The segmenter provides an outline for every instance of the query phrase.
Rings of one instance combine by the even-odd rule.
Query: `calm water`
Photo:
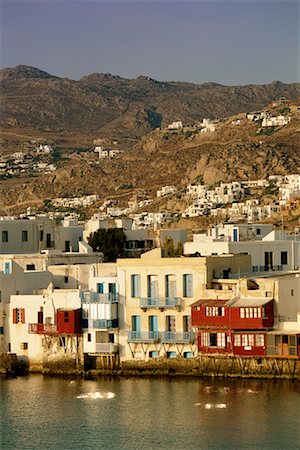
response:
[[[185,380],[145,379],[100,380],[94,381],[47,378],[38,375],[25,378],[1,379],[1,450],[12,449],[35,449],[44,450],[111,449],[133,450],[162,449],[281,449],[300,449],[300,384],[285,381],[229,380],[206,380],[191,379]]]

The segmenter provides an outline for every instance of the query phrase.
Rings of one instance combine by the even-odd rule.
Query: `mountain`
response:
[[[82,137],[100,137],[115,136],[134,139],[138,139],[151,130],[177,120],[182,120],[186,123],[191,123],[204,118],[227,117],[238,113],[260,109],[271,101],[281,97],[296,99],[300,94],[300,85],[276,82],[266,85],[226,86],[214,83],[195,84],[184,82],[162,82],[143,76],[133,79],[127,79],[109,74],[93,74],[82,77],[79,81],[56,77],[38,69],[28,66],[18,66],[14,68],[7,68],[0,71],[2,99],[0,113],[2,130],[26,133],[38,132],[40,136],[45,132]]]
[[[258,179],[274,174],[298,173],[300,165],[299,139],[300,121],[300,85],[274,82],[268,85],[224,86],[214,83],[195,84],[183,82],[160,82],[144,76],[131,80],[110,74],[93,74],[82,77],[79,81],[56,77],[38,69],[27,66],[18,66],[12,69],[2,69],[1,74],[1,152],[4,158],[9,154],[20,151],[30,154],[33,162],[44,161],[55,164],[56,170],[50,173],[24,171],[15,176],[3,177],[0,184],[0,214],[10,214],[23,211],[28,206],[41,205],[44,199],[91,194],[98,194],[101,199],[113,197],[124,205],[131,195],[146,191],[150,196],[155,197],[157,189],[164,185],[173,185],[179,188],[172,205],[167,203],[153,206],[158,208],[169,207],[173,210],[183,211],[180,190],[190,183],[202,180],[207,184],[213,184],[219,181]],[[266,110],[272,115],[289,114],[292,120],[285,126],[272,129],[261,129],[261,122],[252,122],[245,118],[245,112],[261,110]],[[216,132],[202,133],[195,129],[188,131],[166,132],[167,125],[177,119],[191,124],[204,118],[218,118]],[[122,151],[111,159],[99,160],[93,150],[95,138],[106,138],[112,144],[113,139],[117,141],[116,148]],[[57,152],[52,156],[38,156],[33,151],[36,139],[42,142],[50,143]],[[274,107],[271,102],[282,97],[289,99]],[[241,121],[240,126],[235,124],[237,120]]]

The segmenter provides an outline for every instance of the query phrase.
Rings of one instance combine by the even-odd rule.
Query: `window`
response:
[[[241,346],[241,335],[239,334],[235,334],[234,337],[234,346]]]
[[[88,333],[87,336],[87,341],[90,342],[92,341],[92,338],[91,333]]]
[[[206,307],[206,316],[224,316],[225,314],[225,308],[223,307]]]
[[[225,333],[217,333],[217,346],[220,347],[225,347],[226,343],[226,340]]]
[[[191,320],[191,316],[183,316],[183,332],[190,332],[192,331]]]
[[[27,242],[28,240],[28,234],[27,230],[22,230],[21,236],[22,242]]]
[[[263,347],[264,345],[264,335],[262,334],[257,334],[255,337],[256,346],[259,347]]]
[[[149,354],[149,358],[158,358],[158,356],[159,356],[157,351],[150,351]]]
[[[65,276],[64,279],[65,284],[68,284],[69,281],[69,277],[67,276]]]
[[[159,289],[158,280],[158,276],[156,275],[148,275],[147,278],[147,284],[148,298],[151,299],[155,300],[158,299],[159,295]]]
[[[171,332],[176,332],[176,317],[174,316],[166,316],[166,331]]]
[[[176,276],[174,275],[166,275],[165,278],[165,294],[166,298],[172,299],[176,298],[177,289],[176,288]]]
[[[245,318],[245,309],[244,308],[240,308],[240,318]]]
[[[294,291],[295,290],[291,289],[291,296],[294,296]]]
[[[170,351],[166,352],[167,359],[168,358],[176,358],[177,355],[176,352],[172,351]]]
[[[0,326],[0,335],[3,335],[4,333],[4,327],[2,326]]]
[[[34,271],[35,269],[35,264],[27,264],[26,266],[26,270],[30,271]]]
[[[259,235],[261,235],[261,229],[259,228],[256,229],[256,234]]]
[[[217,332],[219,333],[208,333],[209,335],[209,346],[212,347],[225,347],[226,345],[226,337],[225,333],[221,332]]]
[[[103,294],[104,292],[104,283],[97,283],[96,289],[97,291],[97,293]]]
[[[254,335],[252,334],[242,334],[242,346],[246,347],[250,346],[254,346]]]
[[[4,261],[4,274],[11,274],[11,263],[10,261],[6,261],[5,263]]]
[[[281,254],[281,265],[287,265],[288,263],[288,252],[286,251],[282,251]]]
[[[132,331],[139,332],[141,331],[141,317],[139,316],[132,316]]]
[[[21,323],[25,323],[25,309],[23,308],[15,308],[14,307],[12,316],[13,322],[14,324]]]
[[[69,322],[69,312],[64,312],[64,322],[67,323]]]
[[[137,274],[133,274],[135,275],[131,275],[131,297],[136,298],[141,296],[141,276]]]
[[[2,232],[2,241],[3,243],[7,243],[8,241],[8,231],[4,230]]]
[[[22,350],[28,350],[28,343],[26,342],[24,342],[20,344],[21,351]]]
[[[149,330],[151,332],[157,333],[158,331],[158,316],[149,316],[148,320]]]
[[[183,277],[183,297],[185,297],[189,298],[193,297],[193,275],[191,274],[184,274]]]
[[[209,346],[209,333],[207,332],[202,332],[201,335],[201,345],[207,347]]]
[[[42,230],[40,230],[39,235],[39,241],[42,242],[44,237],[44,231]]]
[[[183,356],[185,359],[192,358],[193,358],[193,353],[191,352],[185,352],[184,351]]]

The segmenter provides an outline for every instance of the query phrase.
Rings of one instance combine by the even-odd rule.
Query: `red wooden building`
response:
[[[44,323],[43,316],[43,312],[41,311],[38,312],[38,323],[29,324],[29,332],[37,334],[60,335],[78,335],[82,333],[81,328],[81,308],[74,310],[61,308],[56,310],[55,319],[55,325]]]
[[[266,354],[266,332],[272,328],[274,321],[273,302],[270,298],[254,299],[212,300],[199,300],[191,306],[192,325],[198,329],[198,351],[202,353],[207,353],[230,354],[244,356],[262,356]]]

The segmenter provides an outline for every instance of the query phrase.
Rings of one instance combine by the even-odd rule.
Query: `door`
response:
[[[46,235],[46,246],[47,248],[51,248],[51,235],[52,234],[48,233]]]
[[[233,230],[233,241],[236,242],[238,241],[238,230],[239,229],[235,228]]]
[[[70,252],[70,241],[65,241],[65,252]]]
[[[97,283],[97,293],[102,294],[104,293],[104,283],[100,282],[102,283]]]
[[[157,275],[148,275],[148,295],[149,303],[151,304],[155,304],[157,301],[158,303],[158,294],[159,296],[158,287],[158,279]]]
[[[158,336],[158,317],[156,316],[149,316],[149,336],[152,340],[152,338],[157,338]]]
[[[167,303],[168,305],[168,301],[173,300],[176,298],[176,279],[175,275],[166,275],[165,280],[165,284],[166,290],[165,288],[166,296]]]
[[[116,283],[109,283],[108,287],[109,293],[109,300],[112,301],[116,300]]]
[[[141,337],[141,317],[139,316],[132,316],[132,336],[135,340],[136,339]]]

